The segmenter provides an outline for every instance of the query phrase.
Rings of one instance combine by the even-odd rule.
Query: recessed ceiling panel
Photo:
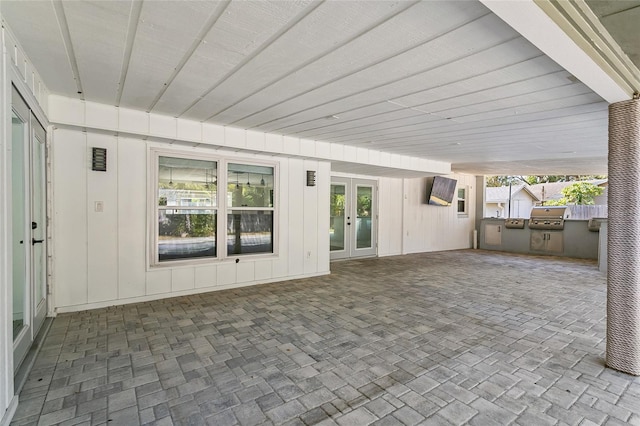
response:
[[[270,131],[278,131],[298,122],[336,114],[340,115],[342,111],[349,110],[389,100],[452,83],[456,83],[518,63],[539,56],[539,51],[521,38],[514,38],[469,56],[465,55],[426,69],[418,69],[407,77],[399,76],[392,64],[385,64],[386,72],[391,72],[391,80],[377,84],[372,84],[360,91],[356,91],[344,82],[336,83],[331,86],[339,86],[340,90],[335,87],[325,87],[268,110],[269,115],[278,115],[278,117],[264,123],[256,123],[254,127]],[[371,74],[377,67],[373,67],[362,77],[378,82],[383,74],[377,76]],[[244,125],[269,117],[266,112],[243,121]],[[321,103],[311,95],[315,95],[327,101]],[[347,80],[352,81],[357,76],[352,76]],[[358,86],[363,87],[361,82]]]
[[[447,110],[461,108],[474,108],[481,111],[488,107],[487,103],[496,102],[496,100],[513,98],[523,96],[532,93],[539,97],[539,90],[562,87],[571,84],[565,77],[566,72],[557,72],[552,74],[513,83],[474,93],[463,94],[459,96],[445,97],[451,94],[439,88],[422,93],[433,92],[436,99],[440,93],[445,99],[405,108],[404,111],[410,112],[414,115],[429,116],[447,116]],[[392,122],[397,124],[399,120],[391,115],[377,115],[373,117],[368,117],[343,123],[339,123],[332,125],[327,125],[322,128],[298,132],[306,138],[314,137],[325,138],[339,136],[346,136],[358,131],[364,127],[371,129],[377,126]],[[403,104],[394,101],[394,103],[387,102],[387,104],[397,106]],[[412,124],[403,122],[399,124]],[[533,85],[537,89],[532,89]]]
[[[607,174],[607,163],[602,161],[602,157],[598,156],[594,157],[578,157],[568,154],[561,157],[552,158],[541,156],[537,157],[532,157],[528,160],[512,161],[491,161],[473,162],[457,164],[452,168],[453,171],[481,175],[558,175],[601,174]]]
[[[60,31],[53,6],[51,2],[21,1],[14,1],[2,0],[1,8],[2,16],[10,22],[24,22],[18,25],[11,25],[11,29],[35,66],[48,89],[53,93],[75,96],[76,86],[73,74]],[[28,25],[22,20],[28,16]]]
[[[351,11],[337,11],[334,16],[351,16],[351,20],[358,23],[348,30],[336,28],[336,33],[330,30],[333,49],[328,50],[323,48],[313,61],[300,68],[293,68],[295,72],[282,74],[280,79],[225,111],[213,117],[214,121],[239,123],[258,108],[263,109],[297,95],[307,92],[391,58],[397,55],[455,30],[460,27],[488,14],[488,10],[479,3],[443,2],[422,2],[418,3],[402,2],[395,3],[381,2],[348,2]],[[306,50],[310,52],[317,51],[320,38],[314,34]],[[341,25],[347,24],[347,18],[332,20]],[[340,2],[330,2],[329,7],[336,9]]]
[[[135,38],[120,105],[137,109],[149,107],[163,88],[193,44],[199,42],[195,39],[213,13],[220,7],[220,2],[214,1],[188,2],[165,2],[164,7],[159,9],[153,2],[143,2],[139,20],[136,27]]]
[[[412,10],[411,2],[398,2],[394,3],[380,2],[363,3],[362,2],[324,2],[261,52],[186,113],[203,120],[213,116],[213,121],[227,123],[233,121],[227,113],[220,114],[228,107],[279,80],[310,63],[307,68],[331,74],[331,70],[321,68],[317,64],[321,58],[370,29],[389,19],[395,14],[407,9]],[[306,71],[305,78],[307,85],[314,84],[314,75]],[[290,94],[294,87],[287,86],[286,92]],[[252,107],[256,105],[256,101],[251,100]],[[331,62],[337,66],[341,62]]]
[[[354,135],[343,137],[334,138],[333,142],[347,143],[370,140],[375,142],[382,141],[396,145],[417,138],[426,139],[435,134],[445,134],[452,131],[467,130],[474,132],[492,128],[498,130],[516,124],[523,124],[531,129],[534,134],[536,129],[562,117],[578,117],[595,112],[603,112],[606,122],[607,102],[599,102],[571,107],[522,115],[513,114],[494,119],[465,123],[459,123],[449,120],[439,120],[419,125],[399,127],[392,126],[388,129],[372,131],[367,130]]]
[[[289,122],[280,118],[308,110],[310,105],[322,105],[352,95],[389,85],[407,78],[454,63],[475,54],[481,54],[517,38],[511,29],[493,15],[486,15],[444,35],[370,66],[358,72],[335,80],[330,83],[284,102],[237,123],[243,127],[250,127],[275,129]],[[471,69],[456,68],[453,78],[473,73]],[[420,88],[433,87],[433,82],[427,79],[420,82]],[[493,28],[483,37],[472,36],[485,28]]]
[[[94,1],[81,1],[61,2],[67,21],[84,93],[86,99],[113,106],[116,102],[121,67],[124,55],[126,38],[131,6],[131,1]],[[98,22],[99,28],[95,28]]]
[[[245,62],[260,52],[262,48],[286,26],[297,21],[316,5],[310,1],[238,1],[229,3],[224,12],[188,61],[154,108],[154,112],[189,118],[195,118],[185,113],[213,88],[223,81]]]

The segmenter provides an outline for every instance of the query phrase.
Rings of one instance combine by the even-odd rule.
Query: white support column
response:
[[[608,232],[607,303],[607,347],[606,362],[609,367],[633,375],[640,375],[640,100],[634,99],[611,104],[609,108],[609,186],[608,201],[609,209]]]

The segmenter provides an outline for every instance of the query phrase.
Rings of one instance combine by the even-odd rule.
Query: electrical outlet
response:
[[[311,259],[311,255],[312,253],[311,251],[307,251],[306,255],[307,259]]]
[[[103,212],[104,210],[104,205],[103,201],[96,201],[95,204],[94,208],[95,212]]]

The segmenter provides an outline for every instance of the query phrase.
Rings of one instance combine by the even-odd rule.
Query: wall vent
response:
[[[307,170],[306,173],[306,186],[316,186],[316,171],[311,170]]]
[[[92,171],[98,171],[107,172],[107,152],[106,148],[102,148],[92,147]]]

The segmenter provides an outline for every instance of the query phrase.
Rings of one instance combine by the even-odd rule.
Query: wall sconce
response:
[[[107,172],[107,152],[106,148],[102,148],[92,147],[92,171],[98,171]]]
[[[316,171],[311,170],[307,170],[306,173],[306,186],[316,186]]]

